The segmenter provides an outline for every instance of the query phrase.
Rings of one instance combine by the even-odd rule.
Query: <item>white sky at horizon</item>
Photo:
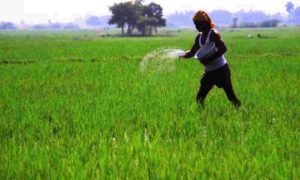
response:
[[[110,14],[109,7],[115,3],[124,2],[129,0],[55,0],[0,0],[0,21],[10,21],[18,24],[22,20],[29,24],[38,23],[47,23],[50,18],[52,21],[67,22],[73,21],[78,18],[83,18],[88,15],[96,15],[98,16]],[[219,2],[221,0],[145,0],[144,3],[147,4],[153,2],[160,4],[163,7],[165,15],[176,12],[182,12],[190,10],[194,10],[202,9],[208,11],[223,9],[232,12],[236,12],[242,10],[260,10],[266,13],[271,14],[278,12],[286,14],[285,5],[288,1],[292,1],[294,3],[295,7],[300,6],[300,0],[226,0]]]

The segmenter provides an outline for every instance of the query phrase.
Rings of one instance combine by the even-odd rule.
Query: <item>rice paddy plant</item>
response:
[[[221,33],[229,49],[226,56],[231,67],[233,84],[242,102],[242,107],[238,110],[231,106],[224,92],[216,87],[208,95],[205,108],[199,108],[195,101],[195,97],[204,68],[195,60],[184,60],[174,59],[162,65],[158,62],[157,66],[151,66],[152,70],[141,72],[141,64],[146,55],[158,49],[167,48],[188,50],[192,44],[195,36],[193,32],[184,33],[171,37],[135,38],[100,38],[92,32],[87,32],[87,39],[80,33],[68,33],[0,32],[0,179],[23,178],[27,179],[36,178],[50,179],[57,178],[124,178],[149,179],[166,178],[170,179],[183,178],[193,179],[197,178],[236,179],[263,178],[296,179],[300,178],[300,80],[300,39],[299,28],[286,29],[225,31]],[[247,38],[249,33],[254,34],[260,33],[269,38]]]

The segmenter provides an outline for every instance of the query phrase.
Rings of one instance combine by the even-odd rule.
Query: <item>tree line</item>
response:
[[[148,5],[143,5],[141,1],[136,1],[134,2],[122,2],[114,5],[109,8],[112,13],[112,15],[108,23],[111,25],[116,24],[122,31],[122,35],[125,35],[125,29],[127,28],[126,35],[130,36],[133,35],[133,30],[135,29],[143,35],[152,35],[154,31],[157,34],[157,28],[166,26],[166,19],[163,18],[163,8],[158,4],[152,2]]]
[[[294,3],[290,1],[288,2],[287,3],[285,7],[286,7],[286,10],[289,14],[288,20],[289,24],[298,24],[299,26],[300,22],[300,6],[298,7],[294,7]]]
[[[122,28],[122,34],[132,35],[135,29],[141,34],[146,35],[150,35],[157,31],[157,28],[164,26],[180,28],[181,27],[193,27],[192,17],[196,13],[193,11],[177,12],[169,15],[163,18],[163,10],[158,4],[152,3],[143,6],[140,0],[139,1],[115,4],[109,8],[113,13],[112,17],[108,15],[99,17],[94,15],[81,18],[82,20],[77,20],[68,23],[52,22],[50,20],[45,24],[32,24],[34,25],[26,24],[23,19],[19,24],[4,21],[0,23],[0,30],[29,29],[41,30],[48,29],[59,29],[57,30],[70,29],[111,28],[116,26]],[[300,25],[300,6],[296,7],[293,2],[289,1],[285,5],[284,7],[288,13],[288,17],[280,13],[268,14],[262,11],[251,10],[249,11],[241,10],[237,12],[231,12],[224,10],[214,10],[209,12],[210,17],[212,18],[216,25],[221,26],[244,28],[242,27],[275,27],[279,25]],[[109,21],[112,26],[107,25]]]
[[[278,12],[273,14],[268,14],[262,11],[256,10],[249,10],[251,11],[242,10],[235,12],[230,12],[226,10],[218,9],[220,10],[213,10],[209,12],[210,17],[212,18],[216,25],[220,26],[239,27],[241,28],[246,27],[275,27],[279,25],[300,25],[300,6],[295,7],[294,3],[289,1],[284,7],[288,13],[288,18],[283,14]],[[167,26],[172,27],[189,27],[194,26],[190,18],[196,13],[193,11],[188,11],[184,12],[180,12],[168,15],[167,18],[168,23]]]

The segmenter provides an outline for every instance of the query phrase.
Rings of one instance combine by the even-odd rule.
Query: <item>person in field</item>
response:
[[[195,26],[199,33],[196,37],[194,44],[190,51],[185,53],[180,56],[182,58],[189,58],[194,57],[197,52],[206,44],[210,42],[215,42],[216,51],[211,57],[205,58],[200,59],[200,61],[205,67],[205,71],[202,77],[201,82],[200,88],[197,94],[196,98],[198,103],[203,106],[204,105],[204,101],[206,97],[209,92],[213,87],[215,85],[220,88],[223,88],[228,98],[233,105],[237,108],[241,106],[241,102],[236,96],[233,89],[231,79],[231,75],[229,66],[224,55],[227,50],[225,43],[221,40],[221,36],[214,28],[214,24],[211,19],[205,11],[200,10],[194,15],[193,20]]]

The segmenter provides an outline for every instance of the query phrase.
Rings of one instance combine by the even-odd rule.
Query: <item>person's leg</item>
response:
[[[222,87],[224,90],[227,96],[227,97],[234,106],[238,108],[241,106],[241,102],[240,101],[236,96],[234,92],[231,80],[231,74],[230,69],[228,64],[226,64],[223,69],[222,74],[222,79],[221,83]]]
[[[227,97],[235,107],[239,108],[241,106],[241,102],[240,101],[236,96],[233,89],[231,81],[229,82],[228,82],[225,84],[224,84],[223,88],[227,96]]]
[[[198,104],[202,106],[204,106],[204,101],[208,93],[213,87],[214,84],[212,83],[210,83],[206,81],[201,81],[201,84],[198,92],[197,95],[196,99]]]

